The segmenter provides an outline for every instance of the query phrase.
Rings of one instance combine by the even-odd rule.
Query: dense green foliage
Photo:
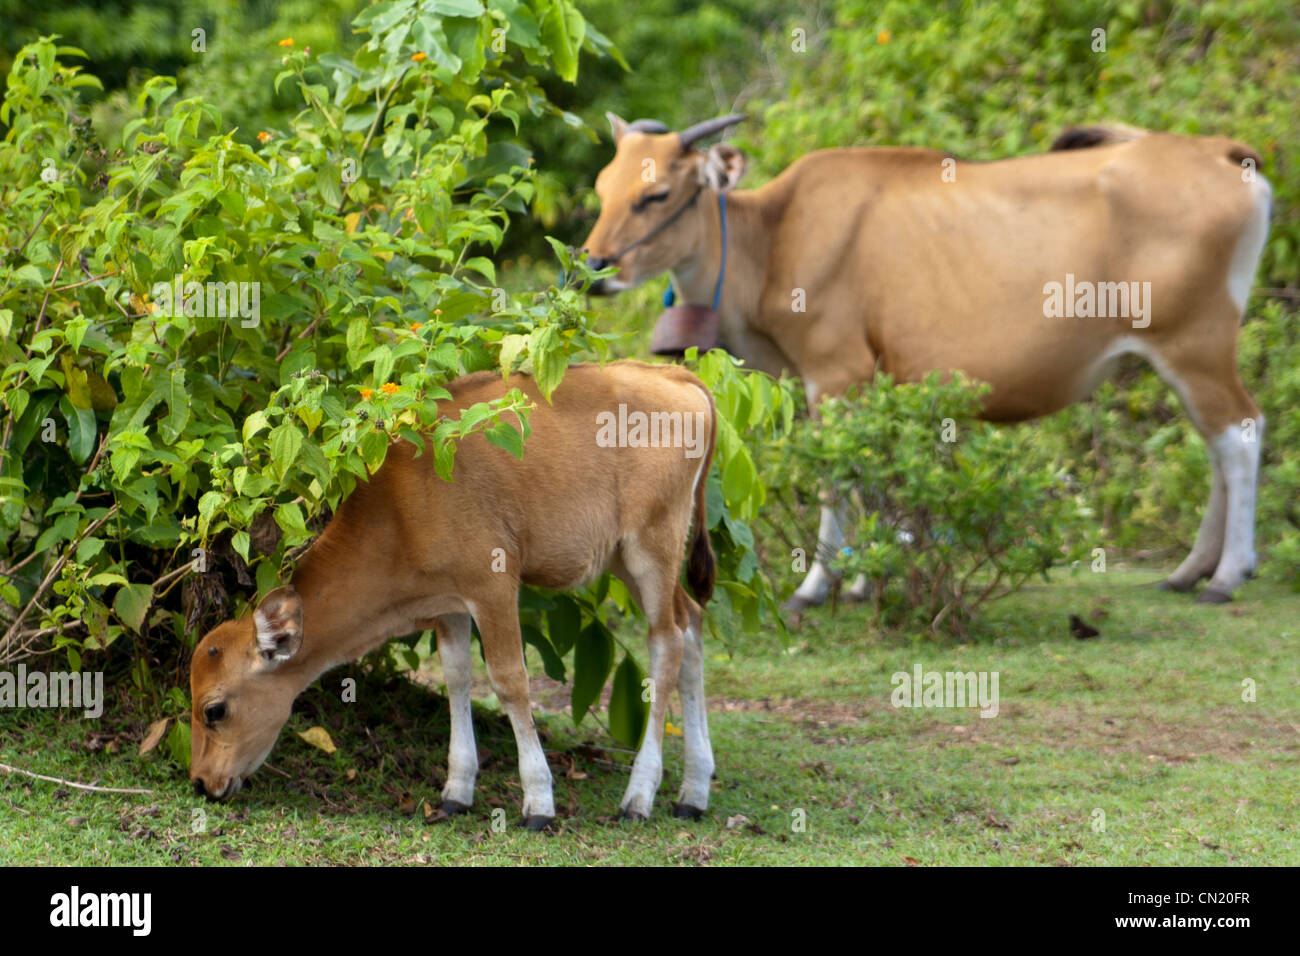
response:
[[[179,98],[174,80],[156,76],[142,85],[117,139],[79,115],[79,93],[100,85],[72,62],[84,54],[44,38],[17,53],[0,117],[9,129],[0,150],[5,260],[0,269],[0,349],[5,415],[0,490],[2,660],[60,648],[74,666],[130,635],[132,672],[139,690],[159,692],[151,667],[174,675],[199,633],[282,579],[331,508],[383,461],[392,439],[413,441],[448,477],[458,440],[477,432],[516,456],[525,450],[529,408],[518,391],[450,420],[437,411],[449,379],[479,369],[526,370],[549,398],[573,357],[608,357],[613,336],[593,330],[579,290],[591,274],[556,243],[568,283],[511,296],[498,287],[491,254],[533,195],[535,174],[526,151],[493,131],[557,113],[532,77],[512,71],[516,58],[574,80],[580,51],[610,47],[566,0],[499,0],[487,11],[477,0],[393,0],[367,7],[352,24],[366,39],[352,57],[311,54],[287,41],[260,53],[280,62],[275,86],[297,91],[301,106],[280,131],[264,131],[252,147],[235,136],[222,109],[201,97]],[[725,414],[711,517],[723,575],[719,616],[756,626],[767,593],[746,530],[764,494],[738,430],[780,419],[786,393],[718,354],[698,363]],[[574,715],[580,719],[615,662],[608,615],[633,609],[607,577],[583,594],[561,599],[534,593],[524,599],[526,631],[555,676],[564,676],[561,655],[575,645]],[[635,742],[641,685],[627,656],[614,685],[626,718],[614,732]],[[185,694],[174,689],[165,709],[183,712]]]
[[[1080,504],[1053,468],[1033,447],[1028,435],[974,420],[986,388],[933,372],[923,383],[897,384],[883,374],[849,397],[823,401],[817,419],[804,419],[788,437],[769,444],[768,458],[785,464],[791,484],[808,488],[825,487],[845,506],[845,546],[841,553],[821,556],[849,581],[864,573],[872,583],[871,600],[882,624],[963,634],[982,603],[1007,595],[1056,563],[1078,557],[1065,547],[1068,540],[1078,547]],[[799,549],[796,563],[810,566],[811,557]]]

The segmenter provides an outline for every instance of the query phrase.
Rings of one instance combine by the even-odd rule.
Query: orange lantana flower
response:
[[[878,43],[883,45],[890,42],[892,35],[888,29],[879,31],[877,37]]]
[[[288,37],[279,41],[278,45],[282,47],[289,47],[294,45],[294,41],[292,37]]]
[[[380,388],[384,393],[391,396],[397,393],[401,389],[396,383],[386,383]]]
[[[368,388],[362,388],[359,390],[361,396],[363,400],[370,400],[373,394],[373,390]]]
[[[419,62],[423,61],[427,58],[427,54],[423,52],[418,52],[412,55],[411,60],[415,62]]]
[[[257,138],[261,143],[265,143],[269,141],[272,137],[271,133],[266,131],[262,131],[257,134]]]

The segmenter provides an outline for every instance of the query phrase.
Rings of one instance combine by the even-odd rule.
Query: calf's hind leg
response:
[[[685,632],[678,685],[683,711],[685,762],[683,780],[674,809],[674,816],[696,820],[707,810],[714,762],[709,735],[703,679],[702,609],[678,585],[677,592],[678,623]]]
[[[472,720],[471,688],[472,672],[470,615],[465,614],[443,616],[434,622],[438,640],[438,649],[450,704],[450,738],[447,782],[443,789],[441,810],[449,815],[464,812],[472,803],[478,764]]]
[[[620,817],[637,820],[648,818],[663,777],[662,739],[668,701],[682,668],[683,642],[675,611],[675,596],[678,589],[677,572],[684,535],[676,535],[676,547],[669,547],[666,534],[642,533],[641,537],[624,541],[613,570],[627,585],[649,620],[648,638],[651,703],[648,722],[620,808]]]

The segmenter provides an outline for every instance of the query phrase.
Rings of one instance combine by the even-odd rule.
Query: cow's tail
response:
[[[1091,148],[1132,141],[1148,135],[1148,130],[1117,123],[1097,125],[1069,127],[1057,136],[1050,147],[1050,151],[1059,151]]]
[[[708,441],[696,480],[694,492],[693,535],[686,571],[687,582],[695,598],[701,606],[706,605],[711,598],[716,577],[716,561],[712,548],[707,524],[706,490],[715,449],[717,425],[716,406],[711,392],[701,384],[697,386],[707,395],[709,406]]]

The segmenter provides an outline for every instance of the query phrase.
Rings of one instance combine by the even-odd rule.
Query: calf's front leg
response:
[[[471,692],[472,672],[471,639],[471,618],[467,613],[443,616],[435,622],[440,657],[450,705],[450,739],[447,782],[443,788],[441,810],[451,816],[465,811],[472,805],[478,762],[472,720]]]
[[[517,593],[493,598],[491,606],[480,605],[471,607],[480,632],[489,679],[512,724],[518,749],[520,777],[524,791],[523,824],[531,830],[543,830],[555,816],[551,773],[534,724],[520,628],[517,615]]]

